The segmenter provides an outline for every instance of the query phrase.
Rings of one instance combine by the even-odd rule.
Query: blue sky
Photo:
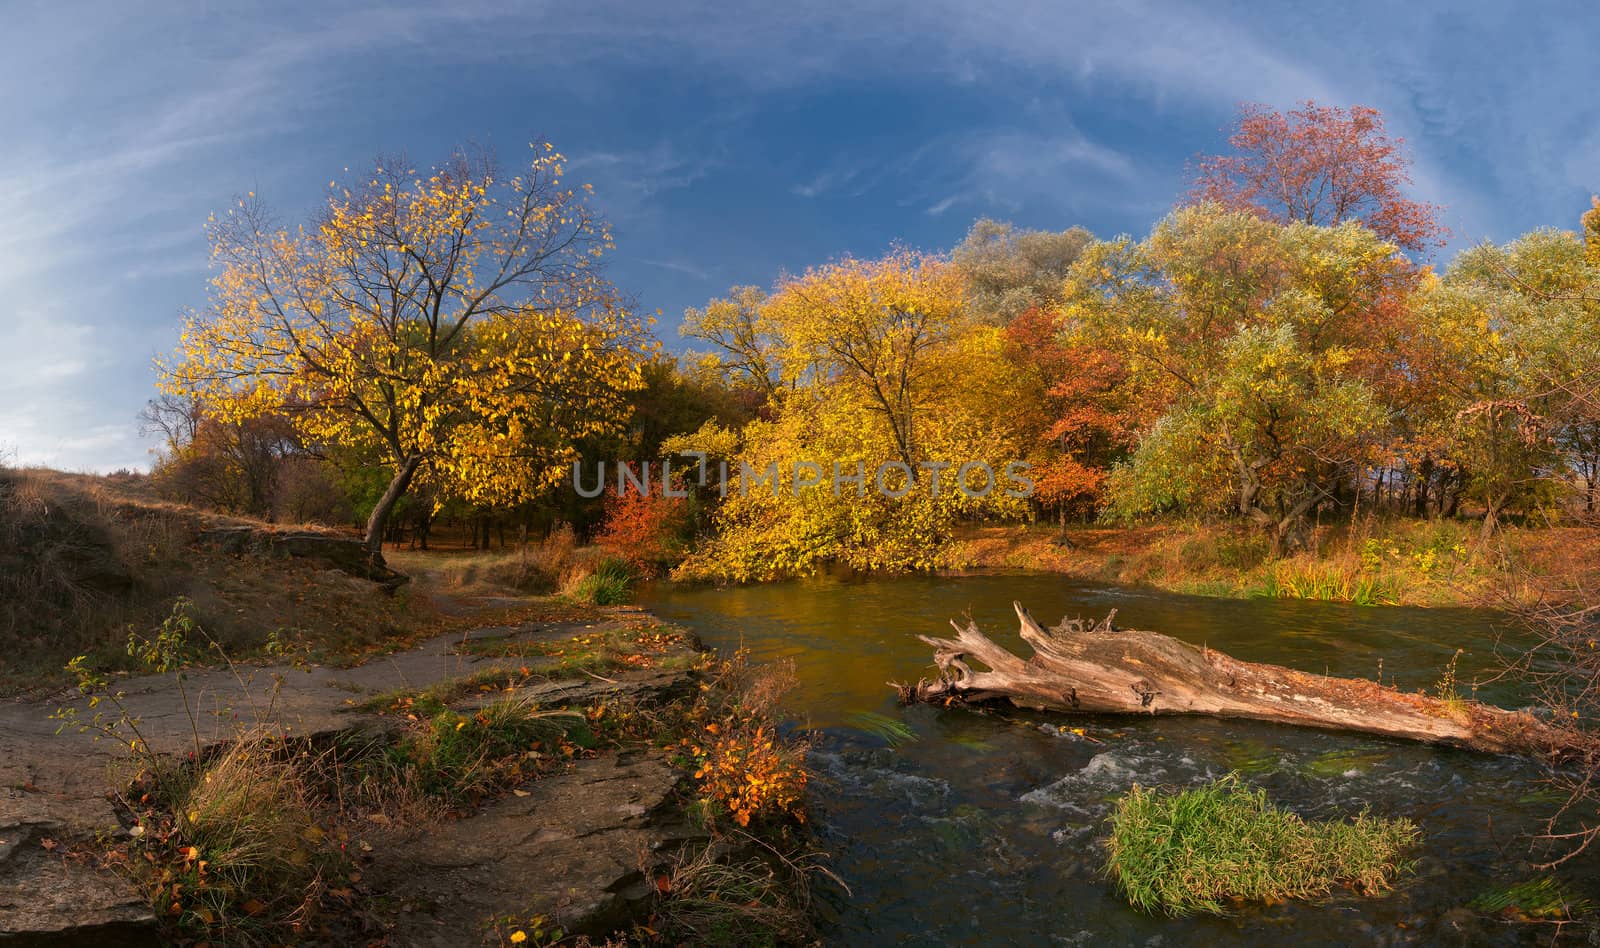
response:
[[[1445,205],[1454,248],[1543,226],[1571,227],[1600,182],[1600,14],[1590,5],[1354,4],[1334,14],[1322,3],[896,2],[710,4],[649,2],[300,4],[292,2],[177,4],[3,0],[0,4],[0,349],[0,450],[16,461],[95,471],[150,463],[134,414],[152,393],[151,358],[174,345],[179,312],[205,302],[208,259],[202,224],[237,193],[256,189],[291,221],[311,211],[329,180],[395,151],[427,165],[460,142],[483,142],[514,158],[532,137],[547,137],[569,156],[572,176],[592,183],[618,237],[610,275],[648,310],[662,310],[659,333],[676,348],[680,312],[738,283],[761,283],[843,253],[878,254],[896,240],[929,250],[951,247],[979,215],[1050,229],[1082,224],[1103,236],[1145,232],[1183,190],[1186,160],[1219,147],[1238,101],[1376,105],[1413,150],[1417,196]]]

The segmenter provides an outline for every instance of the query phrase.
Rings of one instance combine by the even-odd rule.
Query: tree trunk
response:
[[[1491,497],[1486,500],[1486,510],[1480,531],[1480,542],[1487,543],[1493,536],[1497,529],[1500,516],[1508,501],[1495,497]]]
[[[428,551],[428,542],[434,515],[430,507],[419,516],[416,528],[416,535],[420,550]]]
[[[1072,619],[1046,631],[1017,603],[1022,636],[1035,653],[1025,661],[996,644],[970,622],[952,639],[919,636],[934,648],[941,678],[901,687],[903,699],[945,704],[1005,701],[1015,707],[1072,712],[1163,714],[1202,714],[1356,732],[1449,745],[1490,753],[1514,753],[1563,758],[1600,753],[1596,740],[1585,733],[1548,725],[1528,713],[1509,711],[1466,700],[1445,700],[1404,692],[1366,680],[1331,678],[1278,666],[1246,662],[1157,633],[1113,628],[1114,611],[1098,624]],[[989,670],[974,670],[968,659],[975,660]]]
[[[1427,516],[1428,512],[1430,486],[1432,478],[1434,463],[1431,455],[1424,455],[1419,465],[1416,475],[1416,492],[1413,508],[1414,515],[1420,518]]]
[[[422,460],[421,455],[412,455],[403,460],[397,468],[393,478],[369,516],[366,528],[365,543],[371,557],[381,563],[383,538],[389,518],[395,506],[407,490]]]

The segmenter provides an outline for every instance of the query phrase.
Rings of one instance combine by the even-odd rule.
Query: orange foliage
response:
[[[1063,339],[1057,314],[1033,308],[1018,316],[1006,328],[1009,353],[1014,362],[1036,375],[1034,386],[1038,403],[1036,440],[1041,450],[1030,458],[1037,500],[1064,510],[1090,510],[1098,503],[1111,462],[1135,439],[1135,420],[1115,397],[1126,375],[1119,359],[1110,351]]]
[[[1437,206],[1404,197],[1403,188],[1410,184],[1409,159],[1402,151],[1404,140],[1387,135],[1380,111],[1366,106],[1329,107],[1307,100],[1299,108],[1282,113],[1252,102],[1241,105],[1238,125],[1228,141],[1237,154],[1202,157],[1198,167],[1192,197],[1197,200],[1256,210],[1285,223],[1301,222],[1329,226],[1353,220],[1404,249],[1416,251],[1439,245],[1445,235]]]
[[[681,560],[685,552],[684,535],[689,525],[689,506],[686,498],[665,495],[660,485],[652,483],[647,494],[632,489],[618,494],[614,487],[608,491],[605,504],[606,516],[604,524],[596,540],[597,545],[625,560],[640,573],[652,575]]]
[[[748,826],[752,819],[764,816],[789,817],[804,821],[802,802],[808,778],[797,749],[781,740],[767,724],[726,725],[713,722],[704,727],[709,736],[706,745],[690,747],[699,765],[694,773],[705,797],[724,805],[741,826]]]

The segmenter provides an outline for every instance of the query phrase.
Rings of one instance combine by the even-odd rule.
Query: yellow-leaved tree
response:
[[[382,456],[393,478],[367,519],[366,544],[378,557],[389,512],[416,480],[427,479],[446,495],[486,504],[515,501],[554,486],[577,454],[576,441],[617,430],[627,420],[627,394],[640,386],[640,360],[655,345],[598,266],[611,241],[608,229],[589,206],[590,189],[565,186],[562,156],[547,143],[534,143],[532,161],[521,174],[502,175],[491,154],[464,149],[421,176],[401,162],[380,160],[361,181],[331,186],[326,206],[308,224],[292,229],[278,226],[253,192],[208,227],[217,272],[208,307],[187,315],[177,353],[157,363],[163,392],[199,397],[219,418],[234,420],[274,411],[290,417],[308,444],[342,446]]]
[[[877,260],[845,259],[781,281],[770,296],[745,287],[688,315],[684,332],[719,345],[718,363],[731,382],[770,379],[762,416],[733,435],[716,425],[668,441],[667,450],[693,451],[729,461],[729,482],[716,518],[719,533],[682,567],[679,574],[743,581],[804,573],[831,561],[866,570],[933,568],[959,519],[979,516],[1022,517],[1028,508],[1006,466],[1023,455],[1023,434],[1012,416],[1021,396],[1005,358],[1005,333],[967,313],[965,278],[945,257],[899,250]]]

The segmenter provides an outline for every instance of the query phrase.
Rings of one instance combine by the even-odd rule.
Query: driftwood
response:
[[[901,687],[903,699],[942,704],[1004,702],[1022,708],[1071,712],[1150,714],[1201,714],[1364,733],[1448,745],[1487,753],[1523,754],[1564,759],[1597,754],[1593,736],[1544,722],[1531,714],[1460,699],[1444,700],[1418,693],[1407,693],[1366,680],[1326,677],[1279,666],[1247,662],[1161,634],[1113,627],[1114,611],[1099,623],[1075,619],[1046,630],[1017,602],[1022,637],[1035,653],[1025,661],[992,641],[970,622],[964,627],[954,623],[956,638],[919,637],[934,648],[940,679]]]

